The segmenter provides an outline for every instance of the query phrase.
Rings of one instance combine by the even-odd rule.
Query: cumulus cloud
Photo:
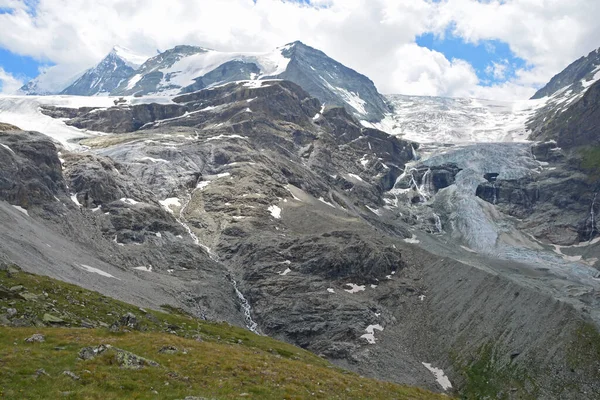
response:
[[[483,2],[475,0],[312,0],[310,5],[295,1],[266,0],[115,0],[41,0],[34,2],[23,0],[0,0],[0,7],[12,12],[0,14],[0,46],[13,52],[56,64],[53,74],[64,79],[95,64],[117,43],[141,53],[152,54],[179,44],[193,44],[225,51],[265,51],[295,40],[300,40],[324,51],[330,56],[370,77],[382,92],[456,96],[490,93],[510,97],[521,96],[543,83],[573,60],[600,45],[599,2],[595,0],[487,0]],[[443,54],[415,45],[415,37],[427,32],[433,32],[440,36],[451,34],[471,43],[478,43],[493,39],[508,43],[514,54],[527,62],[527,69],[516,71],[508,81],[492,87],[484,87],[471,66],[465,60],[447,59]],[[501,77],[503,67],[495,67],[491,73]],[[35,13],[27,4],[36,4]]]
[[[0,93],[5,94],[12,94],[16,92],[23,84],[22,80],[5,71],[1,66],[0,69]]]

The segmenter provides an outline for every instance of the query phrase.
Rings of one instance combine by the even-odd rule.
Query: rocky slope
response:
[[[528,179],[544,166],[534,159],[527,144],[505,144],[443,147],[437,157],[421,158],[426,148],[362,125],[343,108],[326,107],[293,82],[267,81],[233,83],[176,97],[168,104],[128,103],[112,107],[45,107],[46,118],[65,118],[71,129],[90,129],[111,133],[79,141],[88,151],[74,154],[62,149],[59,161],[56,145],[38,133],[2,133],[7,175],[1,210],[13,222],[3,226],[0,253],[31,271],[40,272],[131,301],[136,304],[176,304],[201,317],[221,319],[297,344],[363,374],[450,392],[452,386],[465,397],[548,398],[581,398],[582,393],[598,398],[597,360],[578,349],[597,345],[594,321],[598,321],[598,288],[590,264],[564,262],[579,250],[594,251],[595,246],[557,250],[522,235],[510,217],[504,217],[486,196],[489,180]],[[44,162],[26,148],[34,146],[44,149]]]

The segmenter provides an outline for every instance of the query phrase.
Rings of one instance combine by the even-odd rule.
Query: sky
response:
[[[474,97],[501,100],[526,99],[574,60],[600,47],[600,0],[236,0],[0,0],[0,92],[13,93],[25,82],[44,71],[52,89],[62,89],[78,74],[96,64],[116,45],[150,56],[179,44],[192,44],[224,51],[267,51],[296,40],[322,50],[331,57],[371,78],[381,93],[460,97]]]

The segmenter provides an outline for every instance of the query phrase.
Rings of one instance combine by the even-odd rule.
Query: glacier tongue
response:
[[[488,180],[483,176],[490,173],[500,180],[517,180],[539,173],[541,166],[531,153],[530,144],[524,143],[484,143],[441,147],[425,160],[411,163],[406,176],[401,176],[389,194],[395,198],[395,205],[404,213],[408,211],[415,215],[417,221],[431,221],[429,229],[430,233],[447,234],[456,242],[461,243],[485,257],[490,259],[514,262],[533,269],[542,269],[548,271],[558,278],[587,287],[599,287],[600,283],[595,278],[597,271],[588,264],[579,260],[568,260],[559,254],[554,253],[534,239],[524,234],[518,229],[516,220],[500,212],[494,205],[483,200],[476,196],[477,187]],[[448,166],[453,165],[460,170],[455,176],[455,183],[436,192],[434,188],[429,189],[428,196],[424,197],[421,192],[430,182],[432,169]],[[401,187],[412,187],[420,197],[420,201],[414,201],[415,193]],[[443,221],[443,233],[439,228]],[[417,181],[412,174],[418,174]]]

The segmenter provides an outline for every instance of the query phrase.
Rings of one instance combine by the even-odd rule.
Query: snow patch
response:
[[[368,154],[363,154],[365,155],[361,158],[360,163],[362,164],[363,168],[367,168],[366,167],[369,162],[368,158]]]
[[[354,179],[355,180],[362,182],[364,182],[364,180],[359,176],[355,174],[348,174],[349,177]]]
[[[275,219],[280,219],[281,217],[281,208],[275,205],[273,205],[268,207],[268,210]]]
[[[291,272],[292,272],[290,268],[286,268],[283,272],[278,272],[279,275],[284,276],[285,276]]]
[[[375,334],[375,330],[382,331],[385,329],[380,325],[378,324],[374,325],[370,325],[364,330],[368,333],[361,335],[361,339],[362,338],[366,339],[369,344],[376,344]]]
[[[365,291],[365,285],[357,285],[353,283],[348,283],[344,285],[350,287],[350,289],[344,289],[346,292],[351,293],[355,293],[363,291]]]
[[[327,292],[331,293],[335,293],[335,290],[332,288],[327,288]]]
[[[331,203],[326,201],[323,197],[319,197],[318,200],[323,203],[333,208],[336,208],[334,204]]]
[[[417,236],[413,234],[411,238],[406,238],[405,237],[404,242],[412,244],[419,244],[420,242],[420,240],[418,240]]]
[[[74,194],[70,196],[72,197],[70,197],[73,203],[79,207],[83,207],[82,206],[78,200],[77,195],[77,193]]]
[[[180,208],[181,207],[181,203],[179,198],[167,198],[167,199],[160,201],[159,202],[167,212],[173,213],[173,211],[171,207],[176,207]]]
[[[106,272],[101,270],[87,265],[81,264],[81,268],[88,272],[94,273],[102,276],[119,280],[122,280]]]
[[[365,205],[365,207],[375,214],[379,216],[381,216],[381,212],[377,209],[371,207],[367,205]]]
[[[212,181],[201,181],[197,183],[196,188],[202,190],[208,186],[211,182]]]
[[[451,389],[452,389],[452,385],[450,381],[442,369],[436,368],[431,365],[433,364],[423,362],[422,364],[435,376],[437,382],[445,391]]]
[[[139,266],[141,267],[136,267],[133,269],[140,271],[148,272],[152,272],[152,266],[148,267],[144,266]]]

